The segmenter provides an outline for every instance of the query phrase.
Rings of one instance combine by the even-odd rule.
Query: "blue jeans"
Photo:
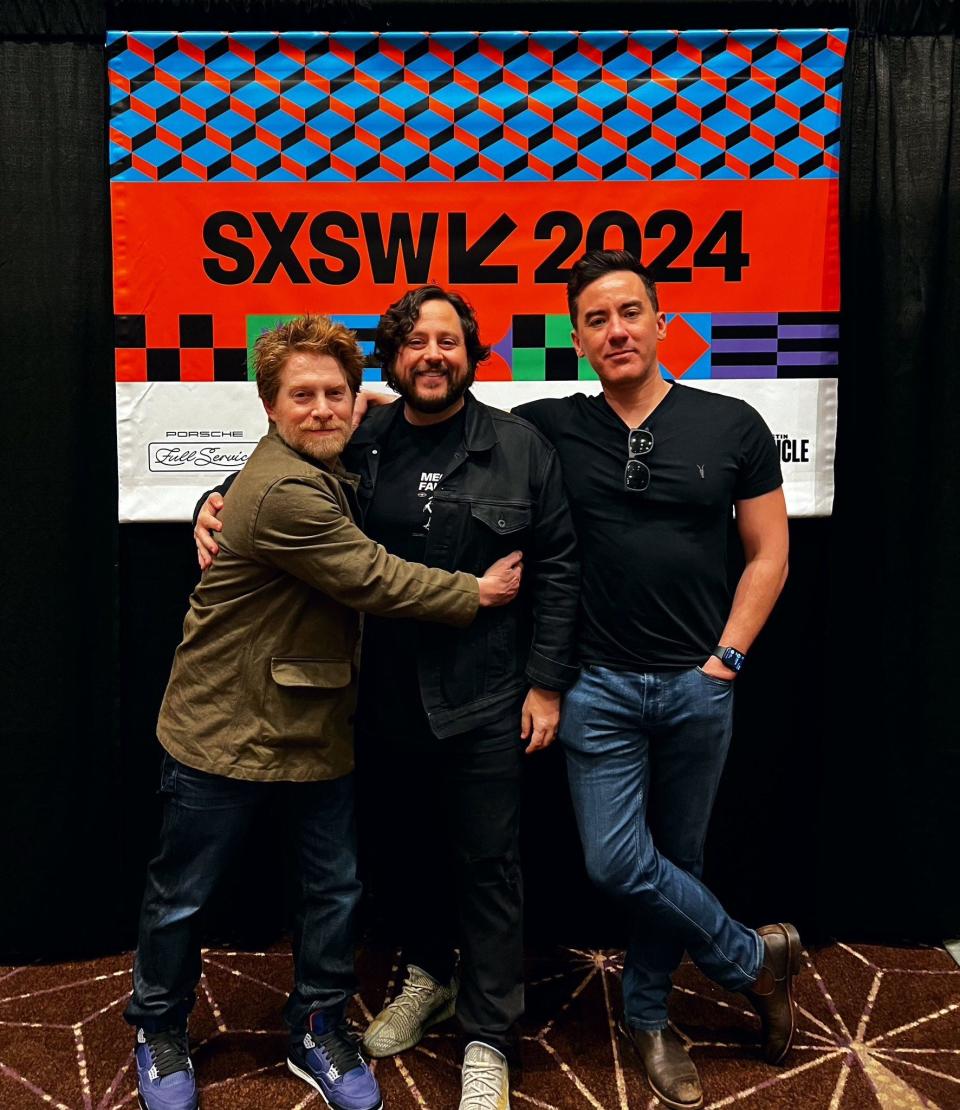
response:
[[[566,752],[569,782],[588,872],[598,886],[624,902],[631,912],[631,931],[623,974],[625,1017],[631,1026],[654,1030],[666,1026],[671,976],[686,949],[698,967],[717,984],[734,991],[753,983],[762,967],[763,947],[758,934],[733,920],[701,881],[704,838],[730,740],[733,696],[732,683],[710,677],[697,668],[682,672],[634,673],[588,665],[564,700],[559,736]]]
[[[283,1016],[293,1030],[304,1024],[312,1010],[342,1010],[356,988],[354,965],[354,913],[362,890],[356,875],[353,775],[319,782],[261,782],[232,779],[191,769],[165,753],[160,776],[164,808],[159,853],[149,864],[134,969],[134,991],[124,1015],[127,1021],[153,1032],[186,1024],[201,971],[200,938],[201,914],[230,858],[241,845],[255,812],[269,794],[284,791],[291,843],[299,868],[300,898],[293,939],[294,983]]]

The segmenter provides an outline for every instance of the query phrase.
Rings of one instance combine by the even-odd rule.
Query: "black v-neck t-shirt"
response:
[[[539,400],[518,406],[513,412],[535,425],[557,449],[579,541],[582,569],[579,650],[581,662],[638,671],[686,669],[702,663],[717,644],[732,601],[728,577],[728,538],[733,502],[766,494],[782,485],[779,456],[773,436],[758,413],[741,400],[675,384],[643,425],[653,434],[654,446],[642,459],[650,469],[650,485],[643,493],[626,489],[624,481],[629,429],[601,394]]]

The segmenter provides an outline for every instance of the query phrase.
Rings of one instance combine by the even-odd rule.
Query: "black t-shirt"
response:
[[[654,446],[642,459],[650,469],[650,486],[641,493],[625,489],[624,471],[628,457],[628,428],[601,395],[540,400],[518,406],[513,412],[534,424],[557,448],[579,540],[582,570],[579,651],[581,662],[638,671],[685,669],[702,663],[717,644],[732,602],[727,574],[727,540],[733,502],[766,494],[782,485],[778,451],[773,436],[757,412],[741,400],[675,384],[643,425],[653,434]]]
[[[375,491],[364,520],[364,531],[393,554],[410,561],[424,562],[432,497],[454,453],[464,439],[464,409],[438,425],[414,426],[401,416],[392,422],[388,436],[383,442]],[[429,730],[420,695],[417,667],[418,647],[418,622],[411,619],[388,619],[365,616],[362,679],[365,684],[363,724],[382,732],[418,734]]]

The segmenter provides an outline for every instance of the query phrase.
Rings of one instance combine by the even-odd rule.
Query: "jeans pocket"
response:
[[[160,780],[158,794],[163,795],[173,795],[176,790],[178,763],[168,752],[163,750],[160,769]]]
[[[722,688],[732,689],[735,679],[726,679],[711,675],[706,672],[699,665],[695,669],[698,674],[707,681],[716,685]]]

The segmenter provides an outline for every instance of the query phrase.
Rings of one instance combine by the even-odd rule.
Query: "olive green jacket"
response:
[[[352,734],[361,612],[436,621],[461,626],[471,623],[479,603],[479,586],[473,575],[430,568],[398,559],[363,534],[354,522],[354,479],[338,462],[330,467],[308,460],[283,442],[272,425],[227,493],[219,554],[194,591],[158,721],[158,738],[170,755],[193,768],[231,778],[304,781],[336,778],[353,768]]]

